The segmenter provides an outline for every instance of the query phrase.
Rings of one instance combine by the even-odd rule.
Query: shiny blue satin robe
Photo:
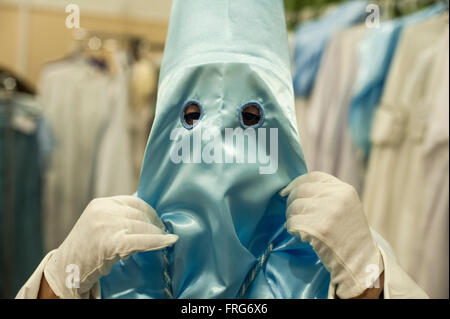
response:
[[[102,298],[326,298],[330,280],[329,274],[309,244],[285,231],[286,213],[286,198],[280,197],[279,191],[298,176],[307,172],[297,132],[284,11],[282,0],[174,0],[172,14],[160,79],[156,114],[144,159],[137,195],[154,207],[169,232],[179,235],[179,239],[173,247],[159,251],[138,253],[115,264],[110,274],[101,279]],[[241,108],[249,103],[258,106],[262,116],[254,135],[259,143],[256,151],[274,155],[277,150],[276,169],[270,174],[261,174],[261,162],[252,162],[247,159],[244,163],[208,163],[203,156],[199,161],[194,160],[199,146],[204,153],[211,141],[204,137],[194,143],[196,134],[213,131],[224,137],[226,128],[248,130],[242,121]],[[176,163],[171,156],[179,141],[171,139],[173,132],[181,132],[179,138],[190,140],[190,162]],[[201,110],[200,120],[191,126],[183,121],[184,107],[194,102]],[[232,155],[235,160],[240,149],[219,139],[213,154]]]

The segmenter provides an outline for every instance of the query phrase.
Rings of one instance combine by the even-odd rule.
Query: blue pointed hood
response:
[[[109,298],[303,298],[327,297],[329,275],[315,254],[310,245],[287,233],[284,225],[286,221],[286,200],[278,192],[298,176],[307,172],[298,136],[291,79],[287,34],[282,0],[174,0],[173,8],[161,72],[156,113],[143,164],[137,195],[154,207],[169,232],[180,236],[174,247],[161,251],[140,253],[116,264],[111,274],[102,280],[102,295]],[[196,118],[192,123],[187,120],[188,109],[194,107]],[[258,110],[258,114],[246,113],[247,108]],[[248,118],[256,121],[248,125]]]

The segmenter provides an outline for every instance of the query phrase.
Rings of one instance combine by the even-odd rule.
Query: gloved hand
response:
[[[287,218],[286,227],[289,233],[298,236],[304,241],[309,242],[320,259],[331,275],[331,282],[335,289],[336,295],[340,298],[351,298],[359,296],[374,283],[384,269],[382,258],[379,250],[372,236],[357,193],[352,186],[344,183],[332,176],[321,172],[313,172],[297,178],[281,191],[281,196],[289,195],[287,202]]]
[[[58,249],[54,251],[44,269],[44,273],[48,283],[56,295],[61,298],[89,298],[90,291],[102,276],[106,275],[111,271],[112,265],[120,259],[128,258],[132,253],[156,250],[172,245],[178,240],[178,236],[165,233],[163,225],[153,208],[137,197],[131,196],[120,196],[93,200],[87,207],[68,236]],[[70,288],[65,284],[70,273],[66,273],[68,264],[79,268],[79,288]],[[68,268],[71,272],[75,268]]]

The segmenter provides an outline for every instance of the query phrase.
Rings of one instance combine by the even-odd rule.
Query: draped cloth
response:
[[[110,274],[101,279],[102,297],[107,298],[326,298],[330,280],[329,274],[309,244],[289,234],[285,229],[286,199],[279,196],[279,191],[298,176],[307,172],[297,130],[283,2],[279,0],[189,0],[174,0],[165,52],[161,70],[155,119],[147,146],[137,195],[154,207],[169,232],[179,235],[179,240],[172,248],[162,251],[139,253],[115,264]],[[244,150],[221,139],[227,129],[240,130],[255,137],[258,142],[256,148],[249,151],[251,143],[247,135]],[[258,107],[261,113],[261,119],[256,127],[243,126],[241,109],[249,103]],[[183,122],[184,107],[193,103],[200,108],[201,116],[192,127]],[[178,142],[191,141],[188,156],[183,161],[173,160],[172,155],[179,156]],[[265,172],[260,169],[270,164],[260,162],[259,155],[265,152],[270,155],[271,167]],[[257,154],[259,158],[255,163],[247,159]],[[232,157],[233,162],[219,161],[227,156]],[[236,159],[244,152],[245,160],[240,162]],[[215,139],[214,147],[209,143]]]

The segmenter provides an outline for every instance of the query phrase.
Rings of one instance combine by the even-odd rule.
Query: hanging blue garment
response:
[[[340,30],[364,21],[366,14],[367,1],[363,0],[344,2],[318,20],[301,24],[297,28],[295,32],[294,45],[294,85],[295,95],[299,97],[308,97],[312,91],[317,73],[319,69],[322,56],[325,49],[333,35]]]
[[[42,177],[41,160],[43,155],[38,136],[44,128],[42,115],[35,108],[34,98],[26,95],[18,95],[13,98],[0,99],[0,298],[13,298],[32,273],[43,257],[41,202],[42,186]]]
[[[372,123],[372,118],[376,109],[380,102],[385,84],[392,61],[395,54],[396,48],[402,32],[405,27],[419,22],[438,14],[447,8],[447,4],[439,3],[438,4],[406,17],[390,21],[381,22],[380,27],[370,30],[361,41],[358,47],[359,55],[359,67],[353,95],[350,106],[349,121],[351,135],[354,142],[364,153],[366,160],[370,153],[371,144],[370,139],[370,134]]]
[[[179,235],[179,239],[173,247],[160,251],[138,253],[125,260],[115,263],[110,274],[101,279],[102,298],[326,298],[330,280],[329,274],[309,244],[290,234],[285,230],[286,214],[286,198],[281,198],[278,192],[299,175],[307,173],[297,131],[283,0],[174,0],[160,79],[156,114],[146,151],[137,195],[154,207],[169,232]],[[247,106],[257,108],[261,115],[256,123],[249,125],[242,112]],[[198,121],[190,123],[184,117],[185,107],[193,105],[198,109]],[[237,143],[240,133],[247,134],[244,144]],[[230,131],[236,133],[236,139],[225,140]],[[269,156],[267,161],[260,160],[261,153]],[[257,161],[249,160],[257,155]]]

